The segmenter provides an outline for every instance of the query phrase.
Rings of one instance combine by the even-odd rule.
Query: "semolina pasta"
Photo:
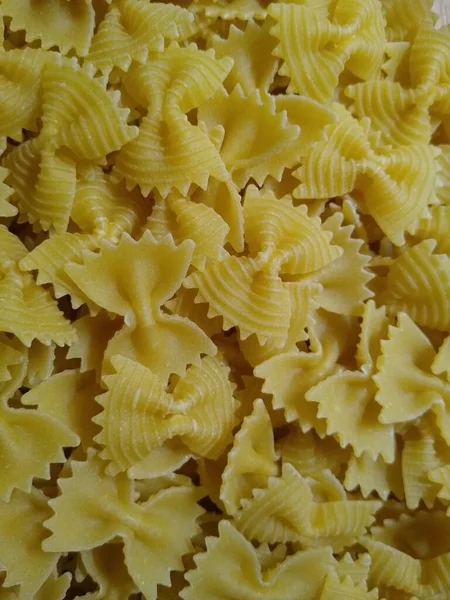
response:
[[[447,600],[450,596],[450,27],[443,0],[0,0],[3,35],[0,51],[0,600],[341,600]]]

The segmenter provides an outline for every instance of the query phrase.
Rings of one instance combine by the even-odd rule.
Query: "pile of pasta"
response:
[[[180,0],[176,3],[141,0],[1,0],[4,39],[0,54],[0,397],[0,600],[120,599],[181,600],[447,600],[450,595],[450,28],[438,22],[430,0]]]

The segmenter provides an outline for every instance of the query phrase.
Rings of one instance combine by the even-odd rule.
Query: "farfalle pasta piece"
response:
[[[312,151],[304,160],[302,166],[293,174],[303,182],[293,192],[294,197],[309,199],[341,196],[354,190],[360,192],[367,210],[387,237],[396,245],[403,245],[405,232],[413,231],[416,221],[427,214],[428,204],[433,202],[437,167],[435,161],[438,150],[426,144],[419,144],[391,149],[374,146],[373,139],[369,134],[369,122],[367,118],[360,121],[353,118],[339,105],[334,105],[339,117],[337,123],[325,127],[326,140],[317,142]]]
[[[137,363],[117,355],[111,360],[117,374],[104,377],[109,390],[96,399],[105,409],[93,420],[103,428],[95,440],[106,447],[100,456],[111,462],[106,471],[111,474],[126,471],[133,478],[145,478],[159,468],[157,457],[168,441],[181,465],[193,454],[213,459],[219,458],[230,441],[235,419],[236,403],[232,395],[233,390],[228,379],[228,372],[216,358],[205,357],[198,366],[192,365],[175,386],[172,393],[167,393],[162,382],[152,371]],[[175,448],[172,442],[180,442]]]
[[[336,213],[325,221],[323,225],[324,230],[329,231],[333,234],[332,242],[343,249],[343,254],[329,265],[325,266],[315,279],[323,288],[314,299],[317,304],[328,311],[346,315],[360,315],[364,307],[364,302],[368,300],[373,294],[368,285],[374,276],[368,269],[371,258],[369,254],[364,251],[363,241],[352,236],[354,232],[354,227],[350,225],[344,225],[344,213]]]
[[[18,237],[8,231],[6,227],[0,225],[0,302],[2,309],[0,315],[0,331],[11,333],[17,336],[22,343],[29,347],[35,338],[46,345],[50,345],[52,341],[59,345],[70,344],[74,339],[74,333],[69,323],[60,311],[55,301],[45,289],[37,285],[30,275],[21,273],[18,268],[17,263],[27,255],[27,250]]]
[[[135,503],[134,485],[123,473],[114,478],[105,474],[103,462],[90,450],[86,462],[71,461],[72,477],[58,479],[61,495],[48,502],[55,514],[44,523],[53,534],[41,544],[45,552],[65,552],[90,550],[107,542],[118,536],[123,539],[125,562],[128,572],[137,586],[147,598],[155,600],[157,584],[169,585],[170,581],[170,571],[184,568],[180,557],[193,550],[189,539],[200,530],[196,520],[203,511],[197,503],[202,494],[192,486],[174,487],[160,491],[143,503]]]
[[[262,94],[255,88],[248,97],[238,84],[229,95],[220,91],[208,102],[202,105],[198,111],[198,120],[211,133],[217,131],[220,156],[233,180],[239,188],[244,187],[251,178],[260,186],[269,175],[280,180],[285,169],[297,164],[304,149],[298,126],[290,124],[285,111],[277,112],[275,99],[270,95]]]
[[[98,428],[92,420],[99,411],[99,407],[94,400],[95,395],[101,391],[95,380],[95,374],[92,370],[84,374],[75,369],[67,370],[48,378],[22,396],[21,403],[27,406],[37,406],[38,413],[50,416],[64,426],[78,438],[77,444],[81,443],[85,449],[93,444],[93,438],[98,432]]]
[[[398,455],[392,464],[385,462],[381,456],[374,460],[366,454],[359,457],[352,456],[349,461],[345,476],[344,484],[346,489],[351,491],[359,487],[363,496],[367,499],[374,491],[382,500],[386,501],[392,492],[401,501],[404,497],[401,462]]]
[[[144,64],[147,60],[150,51],[160,51],[164,49],[164,41],[177,39],[183,29],[192,25],[194,18],[190,12],[180,7],[170,3],[147,2],[143,0],[121,0],[112,3],[94,35],[86,60],[93,63],[95,67],[104,73],[108,73],[115,67],[119,67],[122,71],[127,71],[133,61]]]
[[[170,194],[166,199],[158,198],[155,203],[152,214],[147,223],[146,228],[150,230],[157,240],[171,233],[176,243],[180,243],[186,239],[192,239],[195,244],[191,263],[197,268],[202,269],[207,258],[218,259],[226,255],[224,247],[229,228],[220,215],[211,208],[201,203],[196,203],[177,194]]]
[[[313,429],[304,434],[296,424],[290,429],[289,433],[278,442],[276,447],[280,454],[283,465],[289,463],[293,465],[300,474],[305,477],[315,477],[321,474],[324,470],[328,470],[336,474],[340,471],[341,466],[348,460],[348,453],[340,447],[337,441],[332,437],[320,438]]]
[[[44,145],[42,138],[33,138],[14,148],[3,160],[3,164],[10,170],[6,180],[14,190],[13,199],[18,205],[21,220],[25,220],[47,231],[51,229],[58,233],[66,232],[68,226],[76,187],[76,166],[69,154],[62,150],[50,149]]]
[[[60,298],[68,294],[73,308],[78,308],[86,302],[92,312],[96,312],[96,307],[65,272],[65,267],[68,262],[82,263],[84,250],[96,251],[99,247],[102,239],[116,244],[124,232],[136,235],[145,222],[146,212],[144,199],[136,192],[129,192],[120,184],[113,184],[100,168],[92,168],[85,171],[82,177],[78,179],[70,218],[86,233],[64,233],[45,240],[30,252],[20,263],[21,270],[38,270],[37,280],[39,284],[52,283],[56,298]]]
[[[258,558],[257,551],[231,523],[224,520],[219,525],[219,538],[207,537],[206,542],[206,552],[197,554],[194,558],[196,566],[195,570],[189,571],[186,576],[189,585],[179,595],[185,600],[193,600],[199,598],[208,598],[208,600],[226,600],[226,598],[244,598],[248,600],[276,600],[282,597],[285,600],[295,600],[300,597],[304,600],[314,600],[322,587],[325,576],[334,569],[336,562],[329,547],[300,551],[286,558],[271,568],[263,569]]]
[[[317,403],[317,416],[327,422],[326,434],[336,436],[343,448],[350,444],[357,458],[366,453],[375,461],[379,454],[389,463],[394,460],[395,448],[394,427],[389,423],[380,422],[380,405],[376,401],[377,388],[371,376],[373,372],[380,349],[380,340],[378,335],[385,330],[379,324],[387,321],[384,308],[377,309],[371,300],[365,305],[360,339],[358,345],[360,355],[362,359],[361,371],[341,370],[325,378],[307,391],[305,397],[307,401]]]
[[[162,313],[161,306],[173,296],[185,277],[192,256],[193,242],[187,240],[178,246],[174,245],[172,238],[156,241],[147,230],[137,243],[127,234],[123,235],[118,246],[103,242],[99,253],[84,253],[84,265],[70,264],[65,268],[68,274],[77,285],[94,303],[110,312],[124,317],[125,324],[109,343],[107,351],[108,360],[116,354],[122,354],[151,368],[156,375],[164,379],[171,373],[182,375],[188,363],[198,363],[201,354],[215,354],[215,346],[199,328],[187,319]]]
[[[328,435],[335,435],[343,447],[351,445],[356,457],[361,456],[363,452],[367,453],[375,460],[380,452],[386,461],[392,462],[394,454],[394,430],[392,426],[379,423],[379,416],[380,408],[374,400],[376,392],[375,386],[367,376],[359,372],[347,371],[330,376],[325,380],[309,390],[306,395],[307,400],[318,404],[318,417],[327,421],[326,431]],[[346,413],[342,412],[344,405]],[[347,415],[351,411],[351,416]]]
[[[343,537],[349,545],[365,532],[367,527],[373,522],[373,515],[381,506],[381,502],[371,501],[345,500],[345,493],[344,498],[315,502],[312,490],[307,480],[300,475],[292,465],[284,464],[281,477],[270,477],[267,488],[254,490],[252,500],[242,500],[242,507],[234,517],[235,525],[247,539],[270,543],[294,541],[305,543],[313,543],[315,538],[326,538],[329,544],[335,537],[338,545]]]
[[[448,75],[450,68],[450,36],[444,32],[440,32],[426,26],[420,28],[410,48],[409,63],[409,71],[412,87],[406,90],[399,82],[385,81],[372,81],[347,87],[345,92],[353,101],[352,111],[359,117],[370,116],[371,128],[381,133],[384,143],[398,145],[427,144],[436,125],[431,122],[450,118],[450,79]]]
[[[15,487],[28,493],[31,488],[33,478],[38,477],[45,479],[50,479],[50,463],[64,463],[66,459],[63,451],[64,447],[76,447],[79,442],[78,436],[73,433],[51,416],[21,408],[17,409],[10,408],[3,400],[0,409],[2,427],[0,442],[0,459],[3,465],[14,465],[14,469],[4,468],[0,484],[0,498],[4,501],[9,501]]]
[[[63,147],[69,149],[78,160],[100,161],[108,154],[118,150],[132,140],[138,135],[138,128],[127,124],[128,109],[121,108],[119,104],[120,95],[107,91],[103,80],[94,77],[88,68],[81,68],[75,63],[61,66],[49,65],[42,72],[42,121],[43,125],[40,137],[47,143],[54,147]]]
[[[262,399],[257,399],[254,404],[252,414],[245,418],[239,431],[235,437],[233,446],[228,455],[227,464],[222,474],[222,483],[220,493],[220,497],[228,513],[232,515],[239,509],[242,498],[251,498],[253,488],[263,488],[269,477],[278,475],[277,454],[275,450],[271,421]]]
[[[437,244],[435,240],[426,240],[412,247],[408,247],[390,264],[386,280],[385,289],[379,300],[387,305],[391,313],[406,312],[414,322],[421,326],[426,326],[443,331],[448,331],[450,327],[450,304],[448,300],[450,296],[450,259],[447,255],[434,253]]]
[[[320,313],[315,316],[316,321],[309,320],[308,327],[310,334],[310,346],[309,351],[281,353],[258,365],[254,370],[255,376],[264,380],[262,391],[273,396],[272,404],[275,409],[283,409],[287,422],[298,421],[301,431],[308,432],[313,428],[323,437],[326,433],[326,423],[317,419],[317,408],[313,403],[307,402],[305,396],[308,390],[339,369],[337,363],[340,356],[345,350],[349,335],[348,323],[341,317]]]
[[[219,261],[207,261],[204,271],[194,272],[184,283],[185,287],[198,289],[197,302],[209,303],[209,316],[222,316],[224,331],[237,325],[241,339],[245,339],[254,333],[262,346],[270,340],[276,347],[284,346],[289,329],[291,310],[289,289],[282,279],[282,275],[300,275],[313,273],[338,257],[341,253],[339,247],[330,244],[330,234],[322,229],[319,220],[308,217],[305,206],[293,207],[290,198],[279,200],[267,192],[261,193],[252,185],[247,191],[244,204],[245,234],[250,256],[229,256]]]
[[[41,105],[41,78],[44,67],[50,63],[60,64],[62,58],[56,53],[26,47],[19,49],[13,49],[6,52],[0,51],[0,80],[2,84],[0,94],[0,137],[7,136],[17,141],[23,141],[23,130],[36,131]]]
[[[9,502],[0,501],[0,516],[2,523],[2,534],[0,542],[0,563],[2,567],[2,571],[6,571],[6,577],[2,585],[2,589],[7,589],[16,586],[20,586],[20,598],[35,598],[38,591],[56,569],[57,562],[60,557],[60,553],[46,552],[40,546],[48,534],[43,524],[51,515],[51,510],[43,493],[33,488],[29,494],[15,489]],[[19,530],[22,535],[17,535]]]
[[[284,61],[279,73],[289,78],[288,93],[296,93],[307,96],[322,103],[330,102],[339,79],[345,68],[358,78],[365,80],[375,78],[380,70],[386,44],[381,7],[377,0],[366,1],[362,0],[338,0],[333,7],[333,14],[332,18],[320,11],[314,10],[314,6],[296,3],[272,3],[267,11],[277,24],[270,31],[279,42],[274,54]]]
[[[388,339],[381,343],[382,352],[377,362],[378,373],[373,377],[378,389],[376,399],[382,408],[379,418],[381,423],[391,424],[412,421],[420,417],[430,410],[436,414],[436,421],[442,435],[448,444],[450,441],[450,418],[447,413],[450,406],[450,384],[431,372],[432,365],[435,359],[436,353],[430,341],[421,330],[406,313],[399,313],[397,327],[390,326]]]
[[[5,0],[2,4],[2,14],[11,18],[10,27],[12,31],[25,31],[25,40],[30,43],[40,40],[42,48],[48,49],[56,45],[62,54],[66,54],[73,49],[81,56],[85,56],[88,51],[95,24],[95,12],[90,0],[50,0],[45,6],[45,10],[40,1],[28,0]]]
[[[80,553],[80,558],[87,575],[89,575],[99,589],[85,595],[86,600],[97,600],[122,598],[127,599],[131,595],[138,592],[138,588],[131,578],[124,563],[124,554],[122,545],[117,543],[110,543]]]
[[[184,115],[202,104],[216,93],[231,69],[232,59],[216,59],[212,51],[201,51],[194,45],[182,49],[173,45],[162,53],[152,53],[146,65],[137,65],[130,68],[123,81],[125,88],[140,104],[148,108],[147,114],[142,120],[137,138],[125,146],[118,154],[113,172],[116,179],[125,179],[128,189],[139,185],[145,196],[155,187],[164,197],[174,188],[185,195],[192,182],[205,190],[210,176],[222,181],[229,180],[229,175],[215,146],[202,127],[190,123]]]
[[[278,66],[278,59],[271,54],[275,47],[275,42],[269,33],[269,28],[266,23],[260,25],[251,19],[247,23],[244,31],[231,24],[226,40],[217,35],[212,35],[209,43],[215,49],[217,57],[231,56],[234,62],[233,67],[225,83],[227,89],[230,93],[239,84],[245,94],[250,95],[256,89],[263,93],[267,93],[272,82]]]

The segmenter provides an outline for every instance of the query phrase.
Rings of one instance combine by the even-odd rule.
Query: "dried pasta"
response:
[[[448,600],[450,593],[450,29],[440,0],[0,0],[3,37],[0,49],[0,600],[282,600]]]

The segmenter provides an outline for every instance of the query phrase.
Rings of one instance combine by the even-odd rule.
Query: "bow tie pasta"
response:
[[[449,600],[450,589],[450,28],[439,0],[0,0],[2,43],[0,49],[0,600]]]

